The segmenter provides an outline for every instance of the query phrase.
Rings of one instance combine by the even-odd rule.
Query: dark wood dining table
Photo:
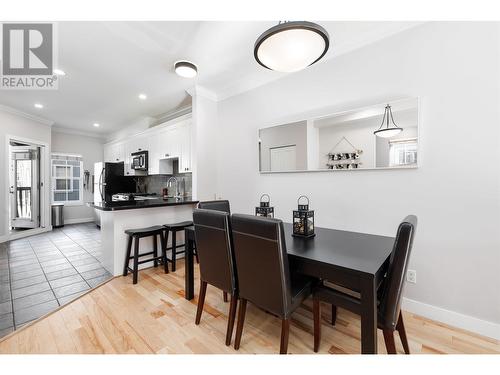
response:
[[[315,237],[305,238],[292,236],[292,225],[284,222],[285,238],[290,267],[293,271],[330,281],[360,293],[361,303],[361,353],[366,354],[377,354],[377,288],[385,274],[394,242],[393,237],[315,227]],[[190,227],[185,230],[186,241],[185,298],[189,300],[194,299],[194,268],[193,263],[194,227]]]

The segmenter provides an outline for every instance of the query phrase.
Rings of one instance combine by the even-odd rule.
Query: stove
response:
[[[149,199],[156,199],[157,195],[154,193],[118,193],[112,195],[112,201],[129,201]]]

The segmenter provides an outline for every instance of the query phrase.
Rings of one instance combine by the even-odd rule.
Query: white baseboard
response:
[[[500,324],[480,319],[424,303],[406,298],[403,298],[403,302],[402,306],[403,310],[455,327],[470,331],[478,334],[498,340],[500,340]]]
[[[92,216],[91,218],[83,218],[69,219],[65,219],[64,222],[65,226],[67,224],[76,224],[83,223],[92,222],[95,220]]]

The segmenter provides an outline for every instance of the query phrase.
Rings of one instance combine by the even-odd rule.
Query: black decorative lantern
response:
[[[307,237],[311,237],[315,235],[314,230],[314,211],[309,209],[309,201],[308,197],[304,196],[300,196],[298,199],[298,209],[293,211],[293,236]],[[300,199],[304,197],[307,201],[307,204],[301,204]]]
[[[263,194],[260,198],[260,206],[255,208],[255,214],[256,216],[265,217],[269,217],[273,218],[274,216],[274,207],[270,207],[270,198],[268,194]],[[267,197],[267,201],[263,200],[266,196]]]

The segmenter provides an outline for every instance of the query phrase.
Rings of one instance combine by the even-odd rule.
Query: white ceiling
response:
[[[190,104],[190,98],[185,90],[197,84],[213,92],[219,100],[280,78],[286,74],[266,70],[256,63],[253,57],[253,45],[258,36],[277,22],[193,22],[168,21],[164,22],[58,22],[58,67],[67,73],[59,80],[59,90],[45,91],[14,91],[0,90],[0,104],[54,121],[56,127],[104,135],[120,130],[145,117],[156,117]],[[319,63],[412,27],[419,23],[413,22],[333,22],[319,22],[329,32],[331,40],[329,52]],[[199,74],[194,80],[178,77],[173,71],[173,63],[180,59],[190,60],[198,64]],[[146,93],[148,98],[145,102],[138,99],[138,93]],[[34,108],[34,102],[42,103],[45,107],[40,110]],[[94,121],[102,125],[98,128],[93,127]]]

